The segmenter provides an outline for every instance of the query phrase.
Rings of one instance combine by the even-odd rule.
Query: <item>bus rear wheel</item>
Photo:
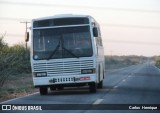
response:
[[[48,88],[46,87],[40,87],[39,90],[41,95],[47,95],[48,91]]]
[[[97,86],[97,88],[102,89],[103,87],[103,80],[99,82]]]
[[[89,84],[89,91],[92,93],[96,93],[97,87],[95,82],[93,82]]]

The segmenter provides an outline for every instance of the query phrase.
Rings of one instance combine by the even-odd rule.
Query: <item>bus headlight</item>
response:
[[[96,72],[95,68],[91,69],[81,69],[81,74],[92,74]]]
[[[46,77],[47,75],[47,73],[45,72],[33,72],[33,76],[36,77]]]

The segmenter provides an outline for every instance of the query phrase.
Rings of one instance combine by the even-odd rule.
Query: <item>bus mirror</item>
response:
[[[93,29],[93,33],[94,37],[98,37],[98,31],[97,27],[94,27]]]
[[[25,35],[25,42],[28,42],[29,40],[29,32],[26,32]]]

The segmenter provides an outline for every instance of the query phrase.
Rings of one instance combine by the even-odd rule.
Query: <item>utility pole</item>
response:
[[[27,42],[25,38],[25,40],[26,52],[26,59],[28,62],[28,57],[27,46]],[[27,28],[28,23],[31,23],[27,21],[23,21],[25,22],[19,22],[22,23],[26,24],[26,28],[25,35],[27,35],[27,31],[28,27]]]

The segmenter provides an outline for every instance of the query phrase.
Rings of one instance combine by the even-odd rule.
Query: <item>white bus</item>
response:
[[[41,95],[46,95],[49,87],[51,91],[54,90],[62,90],[66,87],[78,87],[88,85],[90,92],[96,92],[97,88],[103,88],[103,81],[105,72],[104,53],[101,36],[99,24],[95,20],[95,19],[90,16],[86,15],[56,15],[56,16],[34,19],[32,20],[31,35],[31,63],[33,79],[34,87],[38,87]]]

